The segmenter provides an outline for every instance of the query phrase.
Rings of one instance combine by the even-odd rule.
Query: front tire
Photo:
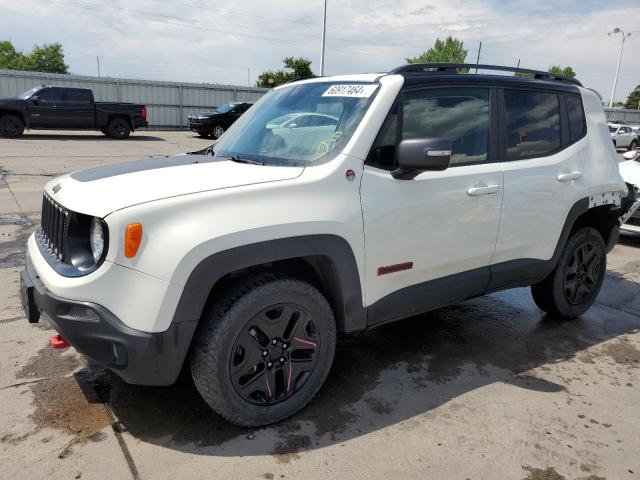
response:
[[[16,115],[11,114],[7,114],[0,117],[0,136],[8,138],[14,138],[18,137],[22,135],[24,131],[25,125],[21,118]]]
[[[225,131],[225,130],[222,126],[218,125],[215,125],[213,126],[211,134],[214,139],[219,139]]]
[[[532,295],[537,306],[550,315],[566,319],[573,319],[585,313],[595,301],[603,282],[606,270],[606,248],[600,232],[593,228],[584,228],[574,233],[568,240],[556,267],[552,273],[541,282],[531,287]]]
[[[110,121],[107,128],[108,134],[111,137],[115,139],[124,139],[130,136],[131,128],[129,124],[125,119],[117,118]]]
[[[305,281],[274,274],[265,274],[240,281],[226,289],[211,306],[201,320],[194,342],[191,357],[191,371],[196,388],[211,408],[231,423],[248,427],[264,426],[282,420],[296,413],[308,404],[322,386],[330,370],[335,353],[336,329],[333,313],[325,297],[313,286]]]
[[[634,140],[630,143],[630,145],[628,149],[630,151],[635,151],[637,147],[637,142],[638,141]]]

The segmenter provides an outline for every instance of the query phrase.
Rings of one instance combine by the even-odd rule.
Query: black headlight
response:
[[[37,243],[43,256],[54,270],[63,276],[74,277],[85,275],[97,269],[103,262],[106,256],[108,248],[108,229],[106,223],[101,219],[69,210],[56,202],[45,193],[43,197],[43,202],[41,224],[36,236]]]
[[[105,259],[108,248],[108,229],[105,221],[97,217],[92,217],[87,215],[74,213],[70,221],[68,229],[68,255],[69,263],[78,270],[84,273],[95,270]]]

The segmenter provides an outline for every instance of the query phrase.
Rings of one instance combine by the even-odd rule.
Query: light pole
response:
[[[608,33],[609,36],[618,34],[619,32],[622,36],[621,47],[618,60],[617,65],[611,96],[609,104],[609,108],[612,108],[616,89],[619,71],[625,42],[628,37],[632,35],[633,32],[626,33],[619,28],[617,26],[613,31]]]
[[[322,33],[321,50],[320,57],[321,55],[320,64],[320,76],[324,76],[325,51],[326,26],[327,1],[328,0],[324,0],[324,9],[323,16]]]

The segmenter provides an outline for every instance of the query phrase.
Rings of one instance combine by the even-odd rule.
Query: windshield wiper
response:
[[[260,161],[250,159],[242,158],[241,159],[238,155],[234,155],[229,157],[230,160],[238,163],[242,163],[254,165],[264,165],[264,163]]]

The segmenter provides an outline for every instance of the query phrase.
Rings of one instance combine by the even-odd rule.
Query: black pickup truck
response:
[[[22,135],[25,128],[32,129],[99,130],[106,135],[118,139],[127,138],[132,130],[147,126],[145,105],[127,103],[95,102],[91,89],[50,86],[40,86],[31,89],[16,97],[0,99],[0,136],[13,138]]]

